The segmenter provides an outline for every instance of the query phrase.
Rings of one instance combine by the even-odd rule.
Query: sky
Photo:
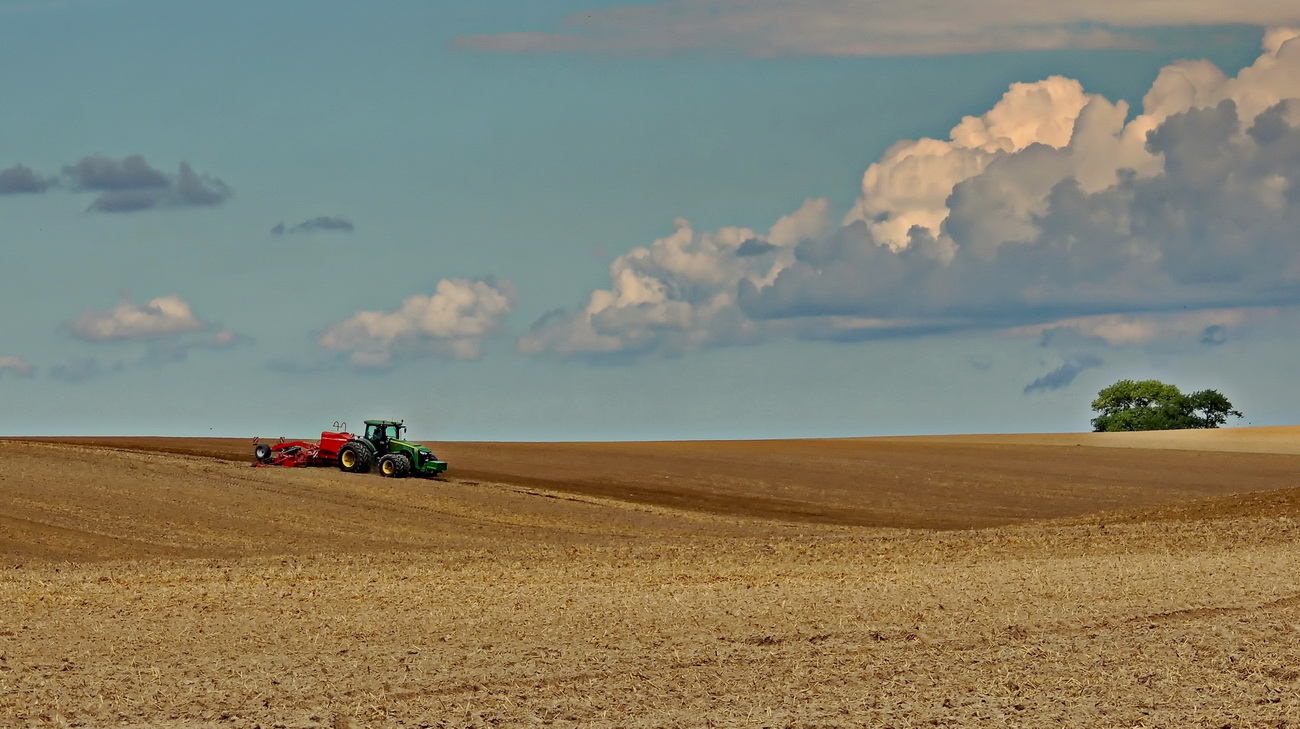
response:
[[[1253,425],[1297,424],[1300,303],[1300,6],[1290,0],[1099,0],[1095,2],[834,0],[492,1],[0,0],[0,425],[0,434],[301,436],[369,418],[405,418],[412,437],[428,440],[586,440],[809,437],[1088,430],[1095,392],[1118,379],[1160,378],[1185,389],[1220,389]]]

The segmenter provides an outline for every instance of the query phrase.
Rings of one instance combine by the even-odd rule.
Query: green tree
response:
[[[1135,431],[1198,428],[1216,428],[1225,423],[1229,416],[1243,417],[1225,396],[1214,390],[1203,390],[1188,395],[1181,392],[1176,386],[1156,380],[1135,381],[1126,379],[1102,389],[1092,404],[1092,409],[1099,414],[1091,421],[1095,431]]]
[[[1187,396],[1193,417],[1197,420],[1198,424],[1190,427],[1209,428],[1216,428],[1225,423],[1229,416],[1239,418],[1243,417],[1243,413],[1234,409],[1231,402],[1222,394],[1217,391],[1208,389],[1193,393]]]

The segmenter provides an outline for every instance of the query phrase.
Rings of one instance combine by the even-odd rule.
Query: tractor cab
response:
[[[390,452],[390,441],[401,441],[406,426],[401,422],[374,420],[366,420],[366,426],[365,437],[375,448],[377,456],[381,456]]]

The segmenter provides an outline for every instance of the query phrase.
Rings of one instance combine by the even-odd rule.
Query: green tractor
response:
[[[372,464],[376,465],[384,477],[401,478],[416,475],[435,477],[447,470],[449,464],[438,459],[428,448],[402,439],[405,428],[403,422],[380,420],[367,420],[365,434],[352,436],[338,451],[338,463],[341,470],[360,474],[369,471]]]

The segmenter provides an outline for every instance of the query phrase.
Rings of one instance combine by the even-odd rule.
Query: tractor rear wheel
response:
[[[380,458],[379,463],[380,471],[383,476],[393,478],[404,478],[409,476],[411,471],[411,464],[409,459],[403,454],[388,454]]]
[[[338,459],[339,468],[344,471],[354,473],[365,473],[369,471],[371,464],[371,454],[365,446],[358,443],[347,443],[340,448]]]

